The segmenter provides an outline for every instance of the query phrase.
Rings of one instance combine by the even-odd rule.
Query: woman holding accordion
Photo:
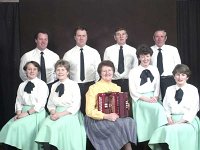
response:
[[[119,118],[119,115],[115,113],[106,114],[98,110],[97,101],[97,96],[99,93],[116,92],[120,92],[121,88],[112,82],[112,78],[115,70],[114,66],[112,62],[108,60],[105,60],[100,63],[97,70],[100,77],[101,77],[99,81],[92,85],[90,87],[87,93],[86,94],[86,112],[85,123],[86,133],[91,142],[95,148],[97,150],[121,150],[119,149],[123,148],[126,150],[132,150],[132,148],[130,142],[132,143],[136,143],[136,124],[134,120],[132,118],[128,117],[123,118]]]

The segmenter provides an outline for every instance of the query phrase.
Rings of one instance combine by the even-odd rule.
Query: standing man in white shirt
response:
[[[70,64],[70,71],[69,76],[70,74],[70,79],[77,82],[80,88],[81,94],[81,105],[80,109],[83,114],[85,115],[85,95],[88,90],[89,86],[95,83],[99,78],[97,71],[97,68],[101,60],[99,52],[95,49],[87,45],[86,45],[88,38],[87,31],[85,27],[77,27],[74,32],[74,38],[76,42],[76,46],[74,47],[70,50],[65,53],[63,59],[68,61]]]
[[[28,62],[31,61],[35,61],[41,65],[41,59],[43,55],[44,70],[45,69],[44,73],[41,72],[38,77],[44,81],[45,82],[46,82],[50,90],[52,84],[56,79],[54,68],[55,63],[59,60],[59,56],[54,52],[50,50],[47,48],[48,44],[48,33],[45,31],[41,31],[37,32],[34,38],[35,38],[36,48],[30,51],[25,53],[21,58],[19,70],[20,79],[21,78],[24,82],[27,78],[25,71],[23,69],[24,65]],[[44,78],[41,77],[43,76]]]
[[[179,53],[177,48],[173,46],[169,45],[166,45],[165,43],[167,39],[167,34],[165,30],[156,30],[154,34],[153,39],[155,43],[155,45],[151,47],[153,51],[152,60],[151,59],[152,63],[153,66],[157,66],[161,77],[160,82],[160,87],[162,99],[164,98],[167,87],[168,87],[175,84],[175,81],[173,77],[172,72],[175,67],[177,64],[181,64],[181,61]],[[159,63],[159,59],[161,62],[163,63]]]
[[[128,40],[128,35],[126,29],[121,27],[120,28],[116,28],[114,36],[114,38],[116,42],[117,43],[113,45],[106,48],[104,54],[104,60],[109,60],[113,62],[115,67],[115,72],[113,78],[113,83],[115,83],[119,86],[121,87],[122,92],[129,92],[128,79],[129,71],[136,66],[138,66],[138,60],[136,54],[136,49],[126,44],[127,38]],[[122,55],[122,61],[120,61],[120,55]]]

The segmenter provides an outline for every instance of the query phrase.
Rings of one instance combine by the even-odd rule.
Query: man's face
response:
[[[114,38],[119,45],[124,45],[125,44],[128,37],[127,32],[124,30],[120,30],[116,32],[114,36]]]
[[[166,32],[162,31],[158,31],[156,32],[155,33],[153,39],[155,42],[155,43],[158,47],[162,47],[165,43],[167,39]]]
[[[82,47],[86,45],[87,39],[87,34],[86,30],[77,30],[76,35],[75,34],[74,38],[76,42],[76,45],[80,47]]]
[[[37,43],[37,47],[39,50],[43,50],[47,48],[48,42],[48,35],[45,33],[38,33],[38,36],[36,40],[35,38],[36,45]]]

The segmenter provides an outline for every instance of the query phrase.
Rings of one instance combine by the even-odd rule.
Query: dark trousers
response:
[[[92,82],[82,83],[78,83],[80,89],[81,95],[81,104],[80,109],[84,116],[86,115],[85,111],[86,97],[87,96],[85,96],[90,86],[95,83],[93,80]],[[89,139],[87,137],[86,150],[95,150]]]
[[[84,116],[86,113],[85,114],[85,109],[86,97],[85,96],[90,86],[95,83],[93,80],[92,82],[80,83],[78,83],[80,89],[81,95],[81,104],[80,109]]]
[[[19,150],[19,149],[10,145],[9,145],[2,143],[0,145],[0,150]]]
[[[117,80],[113,80],[111,81],[121,87],[121,91],[124,92],[128,92],[129,94],[129,86],[128,79],[119,79]]]
[[[166,92],[167,87],[172,86],[170,85],[175,85],[176,83],[173,76],[161,76],[160,81],[160,87],[162,99],[162,101],[164,97]]]
[[[197,115],[199,118],[200,120],[200,111],[198,111]]]

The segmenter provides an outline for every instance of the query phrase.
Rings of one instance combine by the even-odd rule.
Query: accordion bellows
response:
[[[126,92],[109,92],[107,93],[99,93],[97,96],[97,100],[98,110],[102,112],[107,114],[111,113],[115,113],[119,115],[120,118],[125,117],[131,116],[129,114],[129,106],[130,106],[128,102],[128,93]]]

